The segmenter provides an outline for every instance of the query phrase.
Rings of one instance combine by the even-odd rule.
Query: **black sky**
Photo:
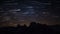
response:
[[[0,20],[1,24],[6,24],[7,25],[11,24],[9,25],[13,24],[11,25],[16,24],[14,25],[19,24],[27,24],[27,25],[31,22],[38,22],[44,24],[51,24],[49,25],[54,24],[60,24],[60,3],[59,5],[60,1],[50,0],[35,0],[37,1],[33,0],[28,0],[30,1],[26,0],[9,0],[11,1],[7,0],[1,0],[0,3]],[[7,23],[5,23],[5,22],[6,22]]]

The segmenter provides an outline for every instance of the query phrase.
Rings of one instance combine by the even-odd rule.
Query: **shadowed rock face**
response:
[[[12,34],[10,33],[19,34],[52,34],[59,33],[60,31],[60,25],[56,25],[52,26],[53,25],[49,26],[45,25],[47,24],[40,24],[35,22],[31,22],[29,27],[28,27],[25,25],[22,26],[18,24],[16,27],[8,26],[10,27],[0,27],[0,33],[3,33],[1,34],[5,33]]]

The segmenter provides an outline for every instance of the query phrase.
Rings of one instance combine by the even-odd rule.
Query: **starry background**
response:
[[[59,11],[60,7],[60,1],[56,0],[0,0],[0,26],[16,26],[18,24],[22,25],[26,24],[27,26],[31,23],[29,22],[34,22],[42,24],[53,25],[60,24],[60,9]]]

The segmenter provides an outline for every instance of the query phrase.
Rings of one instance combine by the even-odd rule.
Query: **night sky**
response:
[[[25,24],[28,26],[30,23],[30,22],[34,22],[42,24],[53,25],[60,24],[60,9],[59,11],[60,7],[60,3],[59,5],[60,2],[59,1],[51,0],[36,0],[38,1],[32,0],[9,0],[11,1],[8,0],[4,1],[6,0],[1,0],[0,3],[0,25],[3,26],[16,26],[18,24],[22,25]]]

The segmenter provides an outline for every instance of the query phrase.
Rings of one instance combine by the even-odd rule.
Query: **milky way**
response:
[[[51,4],[52,6],[51,1],[48,1],[48,3],[46,2],[32,1],[23,1],[25,2],[21,1],[20,2],[10,1],[3,1],[3,3],[0,7],[1,9],[0,13],[2,13],[0,17],[1,18],[1,22],[3,22],[0,24],[8,24],[7,25],[11,24],[9,25],[13,24],[11,25],[16,24],[14,25],[19,24],[29,24],[29,22],[38,22],[44,24],[58,24],[55,22],[60,22],[58,21],[57,21],[59,17],[60,16],[56,15],[53,13],[51,12],[53,11],[51,7],[52,7]],[[56,18],[57,18],[57,19],[56,20]],[[6,22],[7,23],[5,23],[5,22]]]

